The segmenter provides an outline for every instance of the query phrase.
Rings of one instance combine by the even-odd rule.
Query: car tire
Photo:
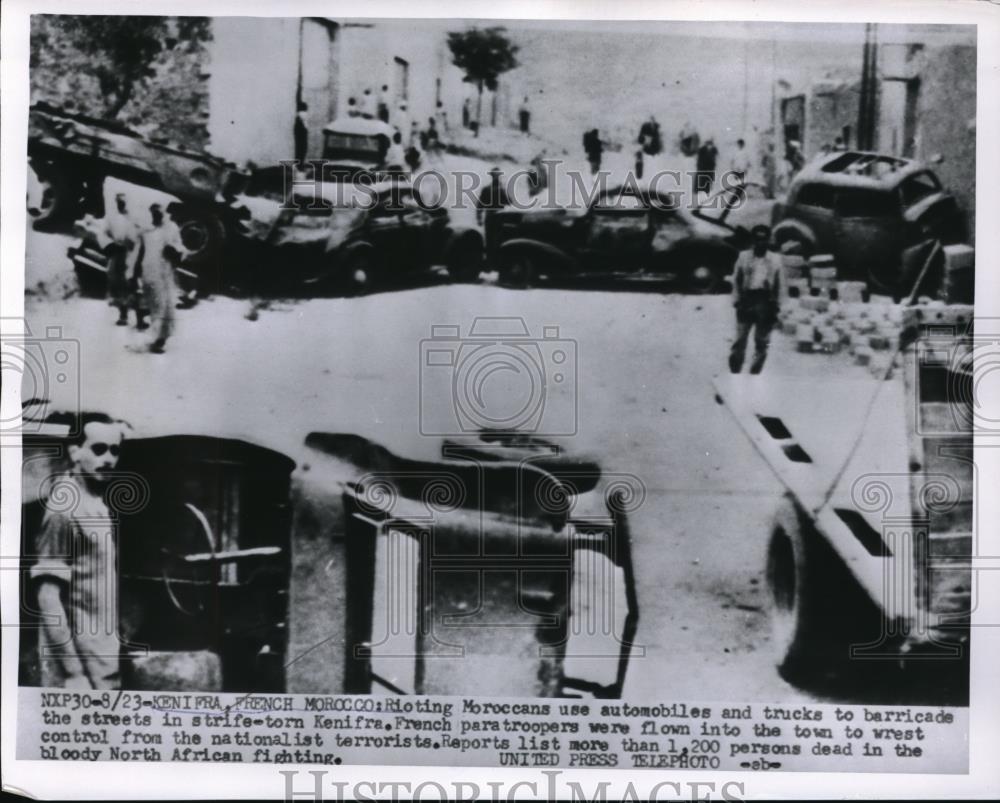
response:
[[[358,295],[370,292],[377,283],[377,272],[372,250],[366,248],[355,251],[348,257],[344,274],[347,278],[348,289],[351,294]]]
[[[78,216],[84,191],[82,182],[70,177],[56,165],[46,164],[35,170],[38,182],[38,203],[28,210],[33,220],[33,227],[40,230],[45,230],[73,220]]]
[[[776,666],[783,678],[798,685],[810,686],[835,680],[842,682],[859,663],[851,661],[851,646],[867,643],[878,637],[882,626],[881,615],[851,574],[840,557],[816,529],[811,520],[790,498],[786,498],[776,513],[767,550],[766,570],[773,651]]]
[[[187,215],[182,211],[179,216],[180,220],[179,224],[181,240],[189,252],[181,266],[196,274],[194,282],[199,293],[209,293],[219,288],[222,283],[222,263],[227,237],[225,226],[219,218],[211,213],[196,213]]]
[[[710,254],[696,254],[690,261],[684,273],[686,288],[689,293],[696,294],[711,294],[717,292],[721,286],[726,271],[722,261],[717,256]]]
[[[537,275],[537,265],[534,257],[529,251],[517,251],[510,254],[504,255],[500,271],[500,280],[504,286],[515,289],[529,289],[535,282]]]

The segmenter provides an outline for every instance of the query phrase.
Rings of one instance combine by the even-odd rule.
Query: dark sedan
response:
[[[732,269],[746,232],[710,219],[686,208],[675,196],[632,185],[622,185],[596,192],[587,208],[538,209],[523,211],[507,208],[497,212],[487,221],[488,250],[498,269],[502,283],[523,288],[544,280],[574,280],[605,278],[673,285],[694,293],[716,292]]]

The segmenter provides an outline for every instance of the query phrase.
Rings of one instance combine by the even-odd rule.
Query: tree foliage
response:
[[[190,17],[175,18],[151,16],[59,15],[44,17],[46,25],[33,28],[32,56],[52,55],[53,52],[84,59],[86,69],[97,81],[104,103],[103,116],[115,119],[137,91],[156,75],[157,58],[164,52],[179,46],[198,47],[211,36],[208,18]]]
[[[499,27],[481,29],[473,27],[468,30],[448,33],[448,45],[452,55],[453,63],[464,72],[466,82],[475,84],[481,94],[484,87],[492,91],[496,90],[499,76],[519,65],[516,56],[519,48],[506,36],[506,29]]]

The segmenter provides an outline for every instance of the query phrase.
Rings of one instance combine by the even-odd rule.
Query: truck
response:
[[[764,562],[775,663],[784,679],[803,686],[842,681],[888,665],[918,674],[931,669],[941,680],[935,687],[956,703],[967,700],[974,545],[973,358],[977,347],[971,306],[930,303],[905,307],[895,360],[875,378],[825,380],[733,375],[715,380],[716,400],[727,408],[784,488],[766,538]]]
[[[230,200],[246,186],[250,176],[225,159],[144,136],[122,124],[70,111],[40,102],[29,109],[28,161],[39,181],[39,198],[28,206],[36,228],[54,227],[67,224],[88,213],[99,219],[104,216],[104,181],[108,176],[167,193],[178,199],[170,210],[189,254],[185,265],[194,277],[217,275],[222,251],[233,226],[239,224]],[[102,253],[85,242],[68,254],[77,269],[106,274],[106,262]]]

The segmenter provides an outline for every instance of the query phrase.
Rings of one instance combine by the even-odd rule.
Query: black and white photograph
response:
[[[968,774],[971,686],[989,572],[976,571],[981,495],[995,484],[974,459],[973,442],[999,431],[985,399],[994,392],[1000,325],[976,309],[977,131],[985,93],[977,24],[855,18],[841,21],[481,18],[469,17],[264,16],[257,5],[233,16],[31,12],[26,97],[23,256],[4,251],[5,285],[23,257],[23,316],[4,310],[4,447],[19,445],[20,506],[4,486],[4,555],[16,555],[14,629],[4,628],[5,670],[17,677],[16,758],[28,760],[585,768]],[[979,187],[991,196],[996,174],[981,173]]]

